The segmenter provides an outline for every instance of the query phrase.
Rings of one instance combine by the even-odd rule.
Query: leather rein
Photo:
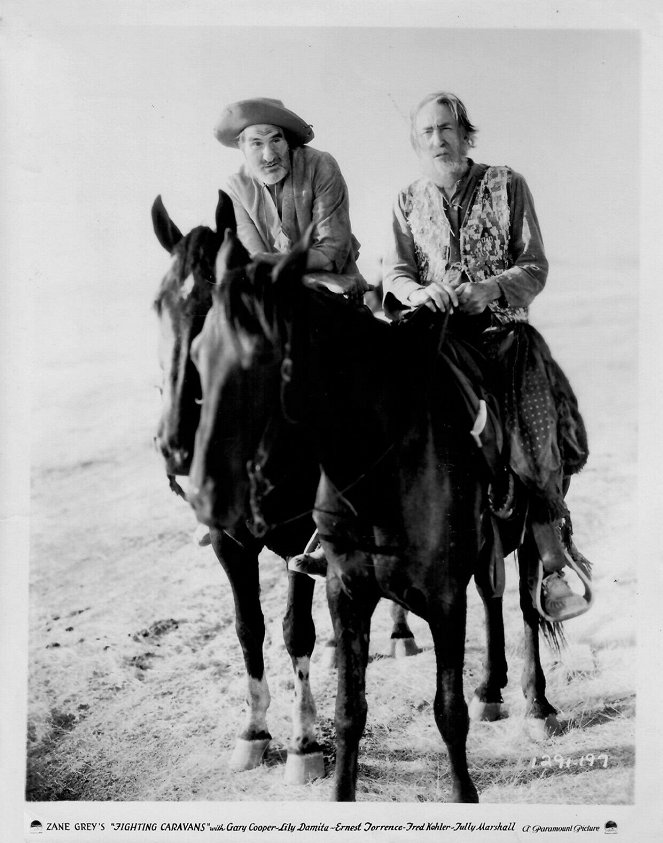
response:
[[[295,423],[287,411],[286,398],[287,387],[292,381],[294,367],[291,350],[292,344],[292,326],[286,323],[286,341],[284,345],[284,354],[280,369],[280,396],[279,407],[270,418],[257,448],[253,459],[247,462],[246,467],[249,479],[249,501],[252,521],[251,532],[258,537],[263,537],[270,531],[290,524],[317,511],[323,511],[318,507],[312,507],[294,516],[274,524],[268,524],[262,510],[262,502],[265,496],[274,490],[275,486],[266,475],[264,469],[269,457],[271,447],[276,439],[279,425],[282,420]],[[393,440],[371,465],[342,489],[337,492],[341,498],[365,479],[395,448],[398,440]],[[444,343],[447,333],[450,311],[446,311],[441,324],[437,347],[438,353]]]
[[[292,380],[294,365],[291,351],[292,341],[292,326],[286,323],[286,338],[280,372],[279,405],[268,421],[254,454],[253,458],[247,461],[246,466],[249,483],[250,532],[258,538],[263,538],[268,532],[288,525],[313,513],[320,508],[314,506],[282,521],[272,524],[268,523],[263,513],[263,499],[277,487],[268,477],[265,470],[273,446],[276,441],[282,422],[297,423],[287,412],[286,395],[287,389]],[[393,450],[397,444],[395,439],[368,468],[338,492],[342,497],[366,478]],[[170,490],[186,501],[186,494],[177,481],[175,475],[167,474]],[[449,315],[448,310],[442,322],[438,344],[438,350],[443,344],[447,330]]]

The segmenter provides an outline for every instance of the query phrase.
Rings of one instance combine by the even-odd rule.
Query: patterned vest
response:
[[[507,190],[510,174],[508,167],[488,167],[479,185],[472,204],[460,229],[460,245],[461,263],[460,268],[472,282],[479,282],[501,273],[509,268],[510,213]],[[412,185],[406,214],[413,237],[420,280],[426,285],[437,279],[442,279],[451,267],[449,263],[451,230],[445,213],[442,193],[429,179],[421,178]],[[489,304],[494,323],[503,324],[519,321],[528,322],[528,308],[501,306],[497,300]]]

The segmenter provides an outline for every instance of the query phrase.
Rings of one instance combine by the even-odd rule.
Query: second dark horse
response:
[[[478,797],[465,760],[469,713],[462,693],[467,589],[470,577],[480,572],[483,492],[463,410],[455,400],[434,353],[441,339],[441,324],[422,311],[414,328],[398,331],[329,293],[311,288],[302,279],[306,247],[298,248],[275,268],[250,262],[231,232],[222,246],[222,270],[212,308],[191,353],[201,375],[204,399],[191,472],[191,500],[200,521],[230,530],[243,515],[245,499],[255,491],[266,456],[275,457],[289,429],[308,438],[324,470],[317,495],[315,519],[329,560],[327,592],[339,650],[339,679],[336,709],[337,754],[334,799],[355,799],[359,743],[366,721],[365,681],[371,616],[382,595],[423,617],[431,628],[437,664],[436,722],[449,751],[453,801],[474,802]],[[523,683],[528,715],[540,723],[554,721],[554,709],[547,700],[538,649],[538,620],[522,573],[535,550],[527,537],[519,550],[526,643]],[[506,680],[501,597],[486,599],[488,651],[485,680],[476,692],[480,702],[498,707]],[[267,524],[280,523],[261,510]]]
[[[258,556],[264,546],[286,559],[303,549],[315,526],[310,516],[320,473],[302,430],[283,430],[275,437],[272,457],[264,467],[274,486],[267,492],[266,478],[256,478],[257,485],[251,494],[263,496],[266,516],[274,523],[288,521],[285,525],[266,532],[262,523],[250,531],[246,522],[251,520],[250,495],[242,502],[243,512],[229,530],[210,529],[213,549],[229,579],[234,598],[237,636],[243,651],[247,675],[248,719],[238,737],[229,766],[242,771],[258,765],[270,740],[266,714],[270,701],[263,656],[265,623],[261,607]],[[160,197],[153,203],[152,216],[157,239],[172,257],[172,266],[162,281],[154,305],[160,322],[159,356],[163,374],[161,415],[155,439],[175,491],[179,489],[175,476],[188,474],[200,412],[200,378],[190,359],[191,345],[200,332],[212,302],[217,254],[226,230],[235,231],[235,221],[231,200],[220,191],[216,212],[216,231],[201,225],[184,236],[168,215]],[[324,772],[322,758],[316,743],[315,707],[309,681],[309,664],[316,637],[311,612],[314,581],[304,575],[288,571],[288,593],[283,625],[285,644],[293,664],[295,701],[285,780],[297,784]],[[393,603],[393,641],[415,647],[403,608]],[[224,448],[223,438],[217,445]]]

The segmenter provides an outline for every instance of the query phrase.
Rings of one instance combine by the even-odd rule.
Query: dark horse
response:
[[[307,251],[301,245],[275,268],[234,258],[239,246],[229,232],[223,246],[228,267],[214,293],[214,303],[191,353],[201,375],[204,399],[191,470],[190,501],[202,522],[229,529],[243,516],[245,499],[256,489],[256,466],[278,449],[275,436],[293,428],[311,440],[323,470],[314,515],[328,559],[327,593],[339,650],[339,679],[336,709],[337,752],[334,797],[339,800],[355,799],[358,747],[366,720],[365,678],[371,616],[381,595],[420,615],[430,624],[437,660],[436,722],[450,754],[453,800],[471,802],[478,798],[465,761],[468,718],[462,683],[466,613],[466,587],[473,574],[485,602],[488,636],[486,675],[475,696],[496,715],[506,681],[501,597],[492,596],[481,559],[485,505],[478,457],[472,448],[466,411],[436,352],[444,342],[447,325],[423,308],[406,327],[396,328],[301,280]],[[531,603],[526,574],[538,554],[528,534],[519,548],[521,595],[526,637],[523,683],[528,717],[555,730],[554,709],[546,699],[538,647],[539,618]]]
[[[289,454],[288,462],[271,459],[268,467],[274,485],[269,493],[256,474],[257,486],[252,495],[263,494],[270,519],[282,521],[303,511],[308,517],[294,519],[288,525],[266,532],[262,523],[249,530],[251,495],[243,503],[247,518],[240,518],[229,531],[210,529],[212,546],[231,583],[235,603],[237,635],[243,650],[248,678],[249,720],[238,739],[230,765],[236,769],[250,769],[259,763],[270,738],[266,722],[269,693],[264,673],[263,644],[265,629],[259,594],[258,555],[265,545],[285,559],[301,551],[315,528],[310,516],[319,478],[319,467],[312,454],[307,460],[306,441],[300,430],[279,435],[277,451]],[[155,441],[165,461],[172,488],[182,494],[174,476],[188,474],[193,453],[194,438],[200,415],[201,380],[190,358],[191,345],[197,335],[212,304],[216,258],[225,230],[237,230],[231,200],[220,191],[216,212],[216,231],[200,226],[183,236],[158,197],[152,208],[154,230],[161,245],[173,256],[172,266],[161,283],[155,302],[160,327],[159,356],[163,372],[162,409]],[[286,646],[293,663],[295,683],[294,721],[285,779],[294,783],[322,773],[322,761],[315,742],[315,708],[309,684],[309,662],[315,640],[311,609],[314,583],[309,577],[289,571],[287,604],[283,625]],[[413,643],[404,610],[395,605],[393,641]],[[238,248],[235,257],[245,264],[249,257]],[[289,459],[294,452],[299,459]]]

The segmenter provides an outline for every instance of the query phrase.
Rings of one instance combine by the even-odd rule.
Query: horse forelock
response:
[[[201,226],[194,229],[179,242],[173,252],[171,267],[163,279],[154,301],[154,308],[159,314],[166,307],[177,312],[183,310],[202,313],[210,307],[212,290],[215,284],[215,260],[220,244],[220,237],[209,228]]]
[[[271,264],[252,261],[244,266],[227,270],[217,292],[221,298],[229,326],[236,333],[240,332],[248,335],[271,346],[279,346],[283,333],[275,294],[276,290],[271,275]]]

